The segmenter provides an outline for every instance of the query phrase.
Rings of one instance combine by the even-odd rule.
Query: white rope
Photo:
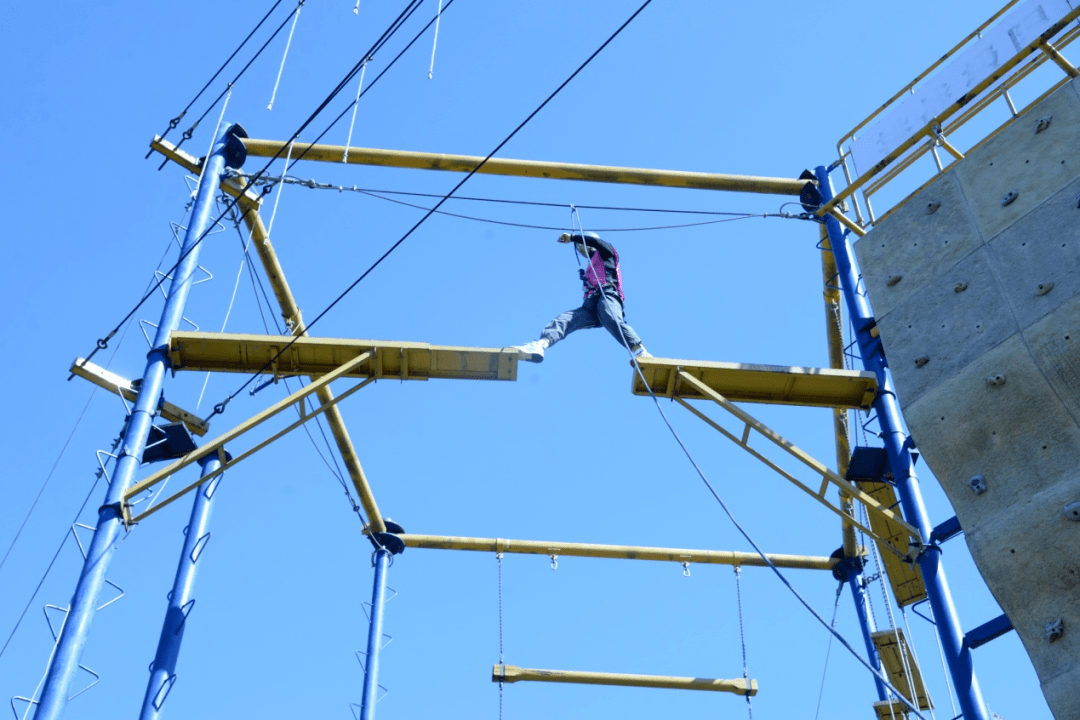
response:
[[[353,104],[353,109],[348,136],[342,159],[343,163],[347,162],[349,150],[353,133],[358,108],[358,104],[361,94],[367,65],[371,58],[369,57],[364,59],[361,70],[356,97]]]
[[[944,656],[943,648],[940,636],[936,629],[936,617],[931,606],[927,603],[928,608],[935,627],[934,633],[939,653],[939,657],[945,681],[948,691],[953,716],[956,717],[958,712],[954,698],[954,692]]]
[[[360,3],[360,0],[356,0],[356,3],[353,9],[353,13],[354,15],[358,15]]]
[[[822,682],[819,691],[819,696],[815,713],[814,720],[818,719],[821,704],[825,687],[828,667],[829,658],[831,653],[831,647],[834,636],[830,633],[824,664]],[[835,628],[836,621],[840,604],[843,587],[843,581],[837,589],[833,615],[830,627]]]
[[[440,23],[441,19],[442,5],[442,0],[439,0],[438,11],[437,11],[434,34],[432,53],[428,76],[429,81],[433,78],[433,71]]]
[[[299,0],[298,5],[295,11],[293,21],[287,41],[286,47],[283,56],[275,84],[272,92],[272,96],[267,106],[267,110],[272,110],[282,75],[284,66],[289,50],[295,29],[299,18],[301,9],[306,0]]]
[[[270,220],[267,228],[266,237],[266,242],[270,241],[274,222],[283,190],[284,183],[279,180],[279,188],[275,200]],[[282,181],[287,173],[289,164],[291,160],[291,155],[293,148],[293,142],[290,141],[281,178]]]

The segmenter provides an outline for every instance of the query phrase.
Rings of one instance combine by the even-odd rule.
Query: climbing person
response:
[[[587,267],[578,270],[584,287],[584,300],[581,307],[563,313],[550,322],[543,330],[539,339],[514,348],[522,360],[538,363],[543,361],[545,350],[577,330],[603,326],[621,344],[629,348],[636,358],[651,358],[641,340],[624,318],[624,297],[618,254],[614,247],[592,232],[561,233],[557,241],[564,244],[573,242],[577,251],[589,261]]]

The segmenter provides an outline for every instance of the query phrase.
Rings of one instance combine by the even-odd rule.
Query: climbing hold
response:
[[[986,377],[985,380],[986,384],[992,387],[1000,387],[1006,383],[1006,377],[1000,374],[997,374]]]
[[[980,473],[971,477],[968,482],[973,491],[979,496],[988,490],[985,479]]]
[[[929,356],[921,356],[916,358],[914,362],[917,368],[921,368],[926,365],[929,361]]]
[[[1052,115],[1048,115],[1039,119],[1037,122],[1035,132],[1036,134],[1040,133],[1049,127],[1052,119]]]
[[[937,211],[940,207],[941,203],[938,201],[932,201],[927,204],[926,214],[932,214]]]
[[[955,284],[954,288],[954,292],[959,293],[965,291],[968,287],[968,283],[960,281]]]
[[[1077,502],[1070,503],[1064,506],[1063,511],[1065,515],[1069,520],[1080,521],[1080,501],[1075,501]]]
[[[1036,295],[1041,296],[1045,295],[1051,291],[1054,287],[1054,283],[1042,283],[1037,286],[1036,291]]]
[[[1017,199],[1018,195],[1017,191],[1010,191],[1002,198],[1001,203],[1003,207],[1009,205]]]
[[[899,283],[902,279],[902,275],[895,275],[887,277],[886,284],[891,287]]]
[[[1064,623],[1063,618],[1059,617],[1056,621],[1046,623],[1045,628],[1045,636],[1048,642],[1052,643],[1059,639],[1063,636],[1064,628]]]

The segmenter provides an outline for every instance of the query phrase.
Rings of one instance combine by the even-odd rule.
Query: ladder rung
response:
[[[757,681],[742,679],[714,679],[690,677],[677,677],[539,669],[523,668],[517,666],[496,664],[493,668],[492,681],[509,683],[524,681],[664,688],[728,692],[740,695],[757,695]]]
[[[875,632],[871,636],[883,665],[894,687],[898,690],[909,700],[921,709],[928,710],[933,707],[921,678],[921,673],[908,643],[901,629],[896,628]]]

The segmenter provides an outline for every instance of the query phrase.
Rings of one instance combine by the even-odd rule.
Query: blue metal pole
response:
[[[863,581],[863,576],[861,572],[851,572],[847,580],[858,617],[867,653],[867,659],[878,671],[884,673],[877,650],[872,638],[872,634],[876,629],[873,618],[869,611],[869,601]],[[875,682],[879,700],[884,701],[888,699],[888,694],[886,688],[881,679],[875,676]]]
[[[919,530],[924,549],[917,557],[949,670],[965,720],[990,720],[975,674],[970,651],[963,643],[963,635],[944,571],[940,563],[940,546],[928,544],[934,527],[930,523],[914,469],[913,446],[896,395],[894,383],[879,339],[870,334],[876,322],[867,297],[859,291],[858,263],[853,249],[839,221],[826,214],[825,220],[847,306],[854,325],[865,369],[876,373],[880,390],[873,404],[894,476],[905,519]],[[834,197],[828,170],[820,165],[815,171],[824,201],[828,202]]]
[[[185,539],[172,590],[169,594],[169,602],[140,715],[140,720],[157,720],[165,700],[176,680],[176,668],[183,638],[187,618],[194,606],[193,592],[197,569],[197,563],[210,537],[208,528],[212,509],[212,501],[222,477],[219,475],[201,487],[195,495],[189,523],[185,529]],[[220,469],[221,460],[215,455],[205,459],[202,465],[203,477]]]
[[[243,134],[238,125],[227,129],[217,140],[205,163],[189,226],[181,250],[183,259],[175,270],[152,349],[149,354],[140,389],[126,427],[117,462],[104,504],[99,509],[98,521],[46,678],[35,720],[59,720],[68,701],[70,687],[76,674],[105,579],[107,569],[123,529],[121,506],[123,493],[130,487],[140,464],[147,438],[161,398],[163,382],[168,365],[167,344],[169,333],[178,327],[191,286],[200,248],[197,242],[210,225],[210,216],[225,164],[226,154],[236,154],[234,129]],[[242,151],[235,165],[243,164]]]
[[[375,573],[372,592],[371,611],[360,716],[360,720],[374,720],[378,686],[378,664],[383,632],[383,613],[385,602],[386,574],[392,555],[390,551],[383,547],[379,547],[375,550],[374,559]]]

